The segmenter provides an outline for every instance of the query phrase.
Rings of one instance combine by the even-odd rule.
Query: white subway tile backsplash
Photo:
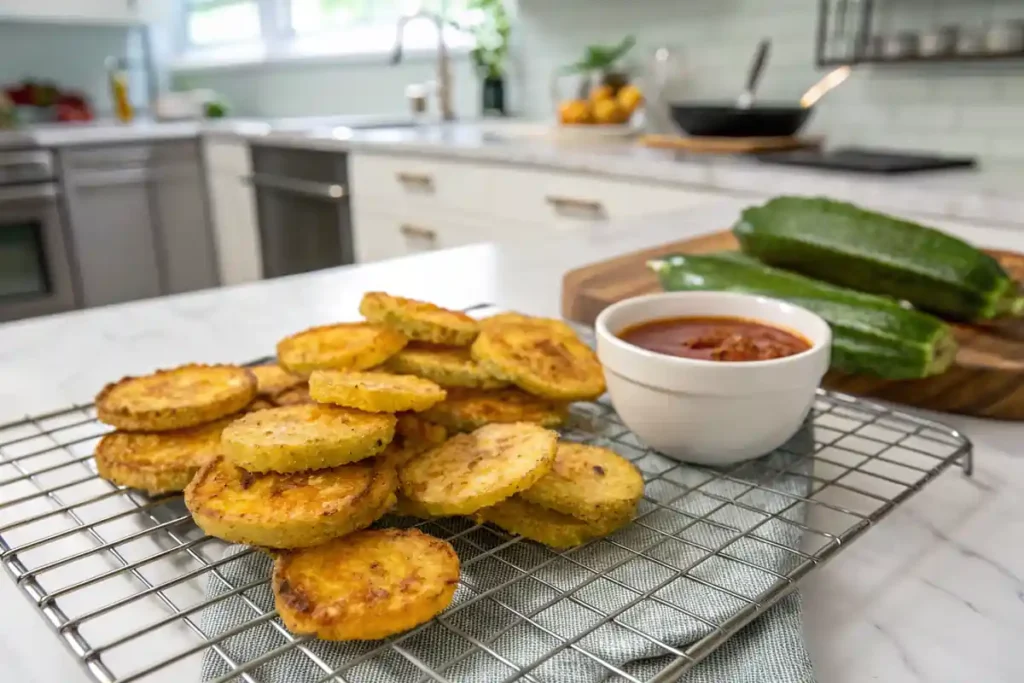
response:
[[[525,96],[526,113],[550,115],[547,81],[552,69],[575,58],[587,43],[616,40],[630,32],[640,41],[633,63],[641,73],[654,46],[671,43],[678,49],[687,73],[683,90],[688,98],[730,99],[739,93],[757,40],[764,35],[773,39],[773,54],[759,92],[761,100],[794,100],[823,73],[813,65],[818,2],[811,0],[632,0],[518,0],[524,49],[524,93],[544,93],[545,97]],[[857,66],[849,81],[822,101],[807,130],[826,135],[830,144],[858,144],[897,149],[977,155],[1024,163],[1024,112],[1024,82],[1024,59],[1002,63]],[[877,0],[876,31],[919,30],[950,23],[981,27],[997,20],[1024,19],[1024,0]]]

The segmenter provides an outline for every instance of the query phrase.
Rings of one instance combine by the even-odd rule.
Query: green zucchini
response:
[[[915,379],[942,373],[950,366],[956,353],[957,344],[948,325],[931,315],[904,307],[894,300],[841,288],[772,267],[736,251],[699,255],[675,255],[649,262],[649,267],[657,273],[665,291],[726,291],[761,295],[785,300],[811,310],[828,322],[833,331],[832,368],[848,373],[867,374],[889,379]]]
[[[1024,302],[1017,285],[994,258],[957,238],[918,224],[862,209],[850,204],[820,198],[778,197],[761,206],[746,209],[733,229],[743,251],[766,263],[849,288],[889,296],[909,302],[918,308],[955,319],[976,320],[1024,313]]]

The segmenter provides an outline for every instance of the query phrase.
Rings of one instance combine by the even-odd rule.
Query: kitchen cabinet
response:
[[[253,189],[250,180],[252,168],[248,145],[243,141],[225,137],[207,137],[203,143],[203,154],[206,170],[206,184],[209,200],[220,278],[223,284],[230,285],[259,280],[262,276],[262,262]]]
[[[360,261],[375,260],[407,253],[414,235],[434,233],[430,239],[416,239],[415,244],[434,243],[450,246],[454,242],[540,240],[555,233],[572,232],[592,236],[605,233],[623,219],[693,208],[719,199],[719,194],[628,180],[608,179],[591,174],[553,171],[496,164],[360,153],[349,156],[356,249]],[[389,226],[387,234],[380,234],[385,216]]]
[[[156,234],[150,203],[149,179],[145,169],[128,168],[75,174],[65,183],[66,199],[75,257],[82,286],[82,305],[89,307],[123,302],[161,295],[162,287],[157,255]]]
[[[165,0],[0,0],[0,19],[7,19],[69,23],[132,24],[145,20],[153,9],[149,5],[158,5]]]
[[[210,230],[197,143],[192,141],[141,145],[126,145],[62,150],[59,155],[60,174],[65,194],[65,207],[85,306],[96,306],[211,287],[219,283],[213,238]]]

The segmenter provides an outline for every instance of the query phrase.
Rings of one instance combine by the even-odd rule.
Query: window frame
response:
[[[175,53],[171,71],[188,71],[255,66],[280,63],[299,63],[329,61],[374,62],[390,52],[392,47],[390,42],[377,48],[364,48],[353,50],[311,50],[310,46],[331,33],[301,35],[296,33],[291,22],[291,0],[222,0],[222,4],[249,2],[257,6],[260,18],[260,35],[258,39],[237,41],[207,45],[191,43],[189,32],[189,18],[191,9],[189,0],[183,0],[178,7]],[[468,35],[459,33],[459,38],[449,41],[449,50],[454,54],[467,54],[474,44]],[[406,55],[412,59],[433,54],[434,48],[414,48],[406,50]],[[442,11],[446,13],[454,0],[441,0]]]

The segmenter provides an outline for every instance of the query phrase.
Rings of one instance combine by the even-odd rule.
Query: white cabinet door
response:
[[[207,187],[209,194],[221,281],[225,286],[262,279],[262,260],[255,206],[254,192],[248,180],[251,170],[248,148],[244,143],[228,140],[207,139],[204,143],[204,155],[206,163]]]
[[[389,212],[386,208],[356,203],[353,210],[354,243],[357,262],[364,263],[489,240],[482,232],[450,215],[440,214],[424,215],[420,212],[411,213]]]
[[[159,1],[160,0],[0,0],[0,18],[77,23],[107,23],[120,24],[134,23],[140,20],[139,3]]]

